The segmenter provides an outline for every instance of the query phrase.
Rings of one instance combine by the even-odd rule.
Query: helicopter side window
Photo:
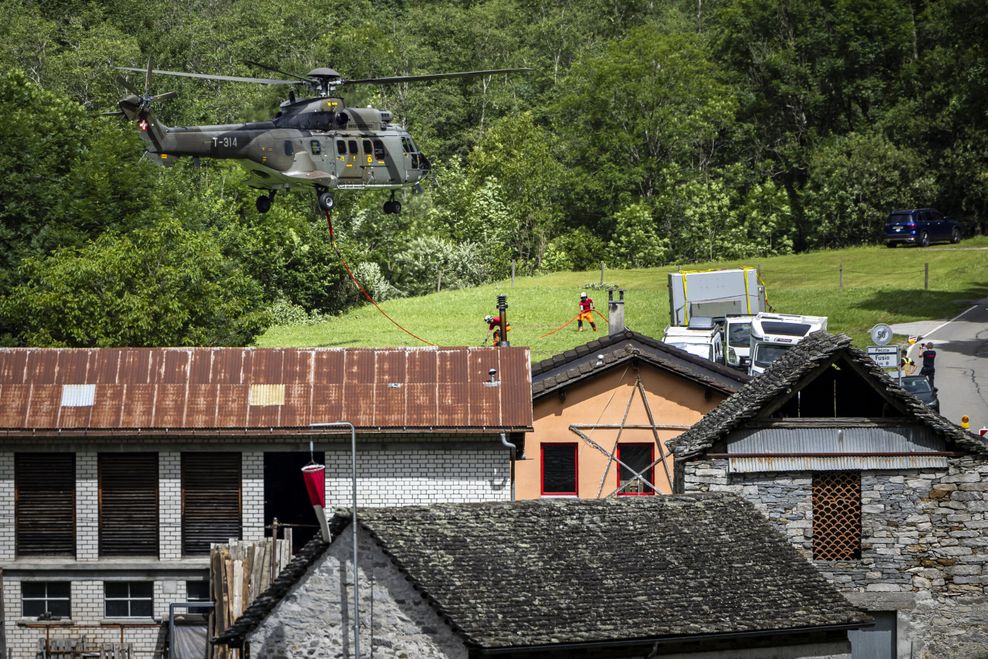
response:
[[[348,146],[349,154],[353,156],[358,155],[358,145],[356,140],[348,140]]]
[[[362,140],[362,147],[364,155],[371,155],[372,151],[371,142],[370,140]]]
[[[284,143],[284,149],[285,155],[290,156],[294,155],[294,151],[292,142],[287,139]]]
[[[317,140],[311,140],[310,145],[311,153],[314,155],[319,155],[321,152],[321,143]]]
[[[346,155],[346,143],[342,140],[337,140],[336,143],[337,147],[337,151],[339,155]]]
[[[384,146],[382,141],[378,139],[373,140],[374,154],[374,158],[379,161],[385,161],[385,151]]]

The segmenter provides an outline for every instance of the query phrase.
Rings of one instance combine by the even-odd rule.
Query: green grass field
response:
[[[744,264],[758,266],[767,287],[769,303],[778,312],[829,316],[829,330],[847,333],[860,345],[868,345],[867,330],[878,322],[892,323],[951,317],[973,300],[988,296],[988,252],[963,249],[988,246],[988,237],[964,241],[960,246],[938,246],[925,249],[870,246],[751,260]],[[586,290],[606,316],[607,291],[592,287],[600,285],[600,270],[517,278],[513,289],[508,280],[471,289],[446,291],[417,298],[398,299],[382,303],[382,307],[402,325],[432,343],[446,346],[481,345],[488,331],[482,317],[495,313],[496,296],[501,292],[508,295],[511,345],[531,347],[533,360],[539,360],[595,338],[591,331],[576,332],[576,323],[544,338],[538,338],[575,316],[579,292]],[[273,327],[257,339],[256,345],[268,347],[383,347],[424,345],[396,327],[368,304],[349,313],[317,324]],[[625,289],[627,327],[660,339],[669,317],[666,273],[680,268],[672,265],[661,269],[605,270],[605,284]],[[736,267],[740,262],[690,264],[682,269]],[[924,291],[924,266],[929,263],[929,289]],[[606,322],[598,320],[598,336],[606,333]],[[843,288],[839,288],[841,264],[843,268]]]

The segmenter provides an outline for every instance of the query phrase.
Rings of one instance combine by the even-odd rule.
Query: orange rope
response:
[[[608,318],[598,310],[596,308],[592,310],[604,321],[607,322]]]
[[[535,340],[540,340],[563,329],[570,324],[580,316],[578,314],[572,318],[565,323],[561,326],[542,335]]]
[[[427,345],[434,346],[436,345],[420,337],[404,327],[396,321],[386,312],[381,308],[355,277],[336,244],[330,210],[326,210],[325,213],[332,247],[336,253],[349,276],[358,289],[363,295],[379,312],[400,330]]]

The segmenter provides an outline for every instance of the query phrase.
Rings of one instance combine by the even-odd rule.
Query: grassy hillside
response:
[[[850,334],[858,345],[867,345],[867,330],[878,322],[890,323],[951,317],[971,301],[988,295],[988,252],[951,248],[910,248],[860,247],[779,257],[751,259],[747,264],[758,266],[767,286],[769,302],[776,311],[829,316],[829,329]],[[594,338],[592,332],[577,333],[575,323],[547,337],[538,337],[560,326],[575,315],[579,291],[587,291],[606,315],[607,292],[600,289],[600,271],[590,271],[517,278],[513,289],[508,280],[484,286],[385,302],[381,306],[401,324],[425,339],[439,345],[481,345],[488,331],[482,317],[495,312],[496,294],[508,294],[511,345],[531,347],[533,359],[539,360]],[[258,346],[350,346],[379,347],[424,345],[399,330],[369,304],[340,317],[309,325],[273,327],[256,341]],[[626,322],[628,327],[659,339],[669,319],[666,273],[679,267],[631,270],[606,269],[605,284],[626,290]],[[684,269],[738,266],[735,261],[686,265]],[[960,247],[988,246],[988,238],[965,241]],[[924,264],[929,263],[929,289],[924,291]],[[599,333],[606,333],[606,322],[598,321]],[[839,288],[841,263],[843,267],[843,289]]]

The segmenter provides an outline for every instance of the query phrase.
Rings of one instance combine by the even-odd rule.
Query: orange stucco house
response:
[[[612,496],[639,496],[673,492],[673,459],[664,442],[681,434],[749,380],[747,375],[692,355],[644,335],[620,327],[611,329],[611,334],[532,365],[534,431],[526,434],[523,458],[515,463],[517,499],[563,496],[597,499]]]

